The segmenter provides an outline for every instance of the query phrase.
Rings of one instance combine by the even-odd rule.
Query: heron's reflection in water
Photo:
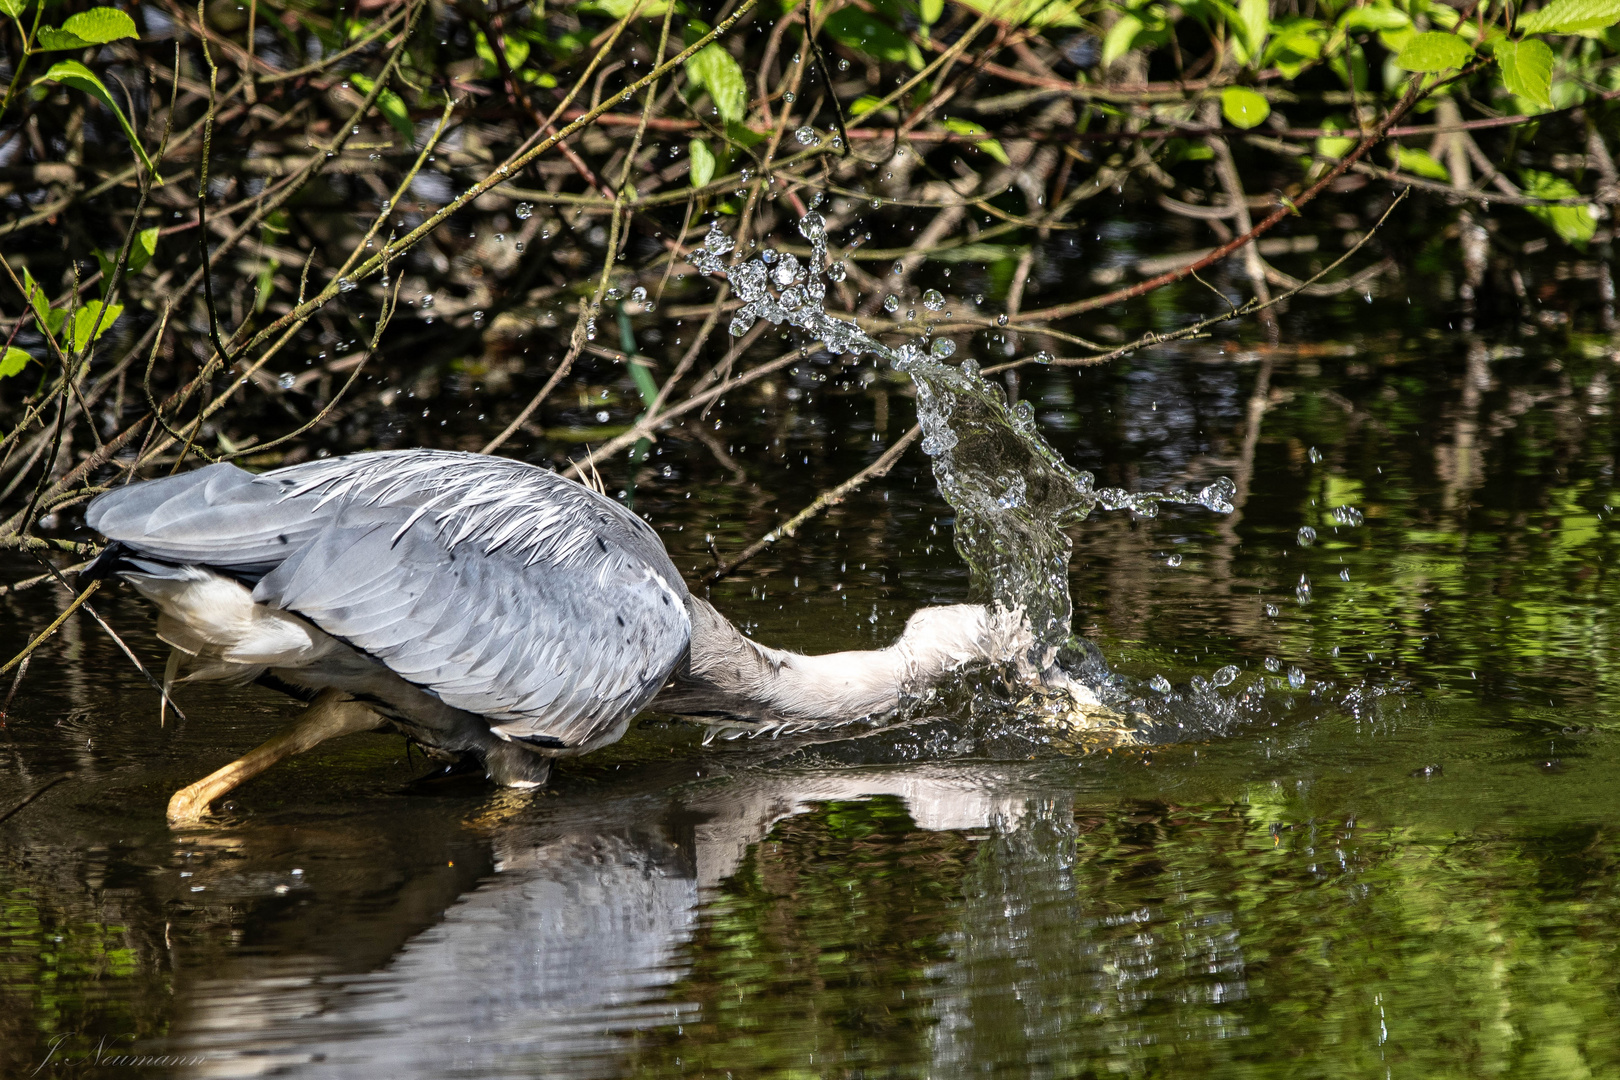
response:
[[[189,1075],[216,1077],[264,1075],[425,1077],[523,1075],[600,1077],[618,1072],[632,1031],[680,1024],[694,1017],[668,988],[684,975],[683,950],[699,922],[702,904],[778,822],[824,803],[884,796],[901,798],[917,829],[926,830],[1016,830],[1034,805],[1052,802],[1033,777],[1013,767],[939,764],[890,768],[756,772],[670,794],[626,795],[612,801],[563,794],[511,810],[494,799],[481,824],[489,830],[496,872],[450,906],[440,922],[415,936],[375,970],[361,975],[327,975],[320,957],[263,959],[238,971],[218,971],[192,985],[168,1051],[207,1059]]]

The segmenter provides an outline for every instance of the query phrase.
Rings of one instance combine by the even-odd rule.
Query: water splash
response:
[[[831,354],[873,354],[910,376],[916,386],[918,418],[939,489],[956,512],[955,543],[979,591],[1006,610],[1024,610],[1035,641],[1029,659],[1037,671],[1048,670],[1071,639],[1072,602],[1067,582],[1072,545],[1064,529],[1086,518],[1095,506],[1153,517],[1161,503],[1197,504],[1219,513],[1231,513],[1235,484],[1223,477],[1198,491],[1137,492],[1096,487],[1092,474],[1072,468],[1040,433],[1028,401],[1009,406],[1003,388],[986,380],[971,357],[956,365],[943,362],[955,349],[917,336],[894,348],[876,341],[851,321],[830,315],[825,308],[828,256],[825,218],[812,210],[797,226],[812,248],[808,264],[789,254],[725,262],[735,244],[715,223],[690,261],[704,274],[726,274],[742,304],[733,317],[729,332],[740,337],[761,319],[798,328],[818,338]],[[923,299],[930,311],[944,306],[931,290]]]

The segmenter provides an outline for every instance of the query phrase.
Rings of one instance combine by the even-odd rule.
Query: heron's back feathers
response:
[[[453,707],[488,718],[496,735],[577,753],[617,739],[632,716],[648,703],[686,652],[690,630],[684,585],[655,533],[635,515],[607,498],[543,469],[500,458],[432,451],[400,451],[323,460],[255,476],[232,466],[219,465],[109,492],[91,503],[86,521],[147,564],[145,572],[118,553],[89,572],[119,572],[164,604],[150,589],[175,591],[151,566],[211,569],[250,586],[253,606],[310,626],[375,658],[403,678]],[[171,624],[199,614],[195,603],[237,603],[206,583],[190,581],[191,591],[166,598]],[[208,625],[242,625],[225,617]]]

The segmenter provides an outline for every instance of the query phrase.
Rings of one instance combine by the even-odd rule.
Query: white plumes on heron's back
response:
[[[657,543],[656,535],[645,523],[606,498],[600,488],[573,483],[553,473],[520,462],[475,455],[464,455],[475,467],[456,469],[456,454],[397,451],[307,463],[284,471],[282,499],[316,495],[319,507],[336,500],[374,506],[412,504],[416,508],[395,536],[428,517],[448,549],[475,540],[487,555],[505,547],[522,556],[526,564],[576,565],[590,557],[599,526],[637,528]]]

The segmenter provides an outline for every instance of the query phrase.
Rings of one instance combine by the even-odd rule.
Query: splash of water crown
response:
[[[1024,611],[1035,641],[1029,661],[1044,671],[1071,637],[1072,603],[1067,580],[1072,543],[1063,529],[1086,518],[1095,506],[1153,517],[1162,503],[1201,505],[1216,513],[1231,513],[1237,487],[1225,476],[1196,491],[1129,492],[1119,488],[1096,488],[1093,474],[1072,468],[1041,434],[1029,402],[1009,403],[1001,387],[985,379],[971,356],[954,365],[943,362],[956,350],[953,341],[912,338],[893,348],[876,341],[851,320],[836,317],[825,310],[826,279],[843,277],[829,265],[825,217],[813,210],[801,217],[797,229],[812,247],[808,263],[781,251],[726,263],[735,245],[715,221],[690,262],[706,275],[726,275],[741,303],[728,328],[734,337],[744,336],[759,320],[796,327],[818,339],[830,354],[873,354],[914,380],[923,451],[928,454],[942,495],[956,512],[955,543],[979,590],[1002,609]],[[924,306],[934,311],[945,306],[942,295],[931,289],[924,294]]]

